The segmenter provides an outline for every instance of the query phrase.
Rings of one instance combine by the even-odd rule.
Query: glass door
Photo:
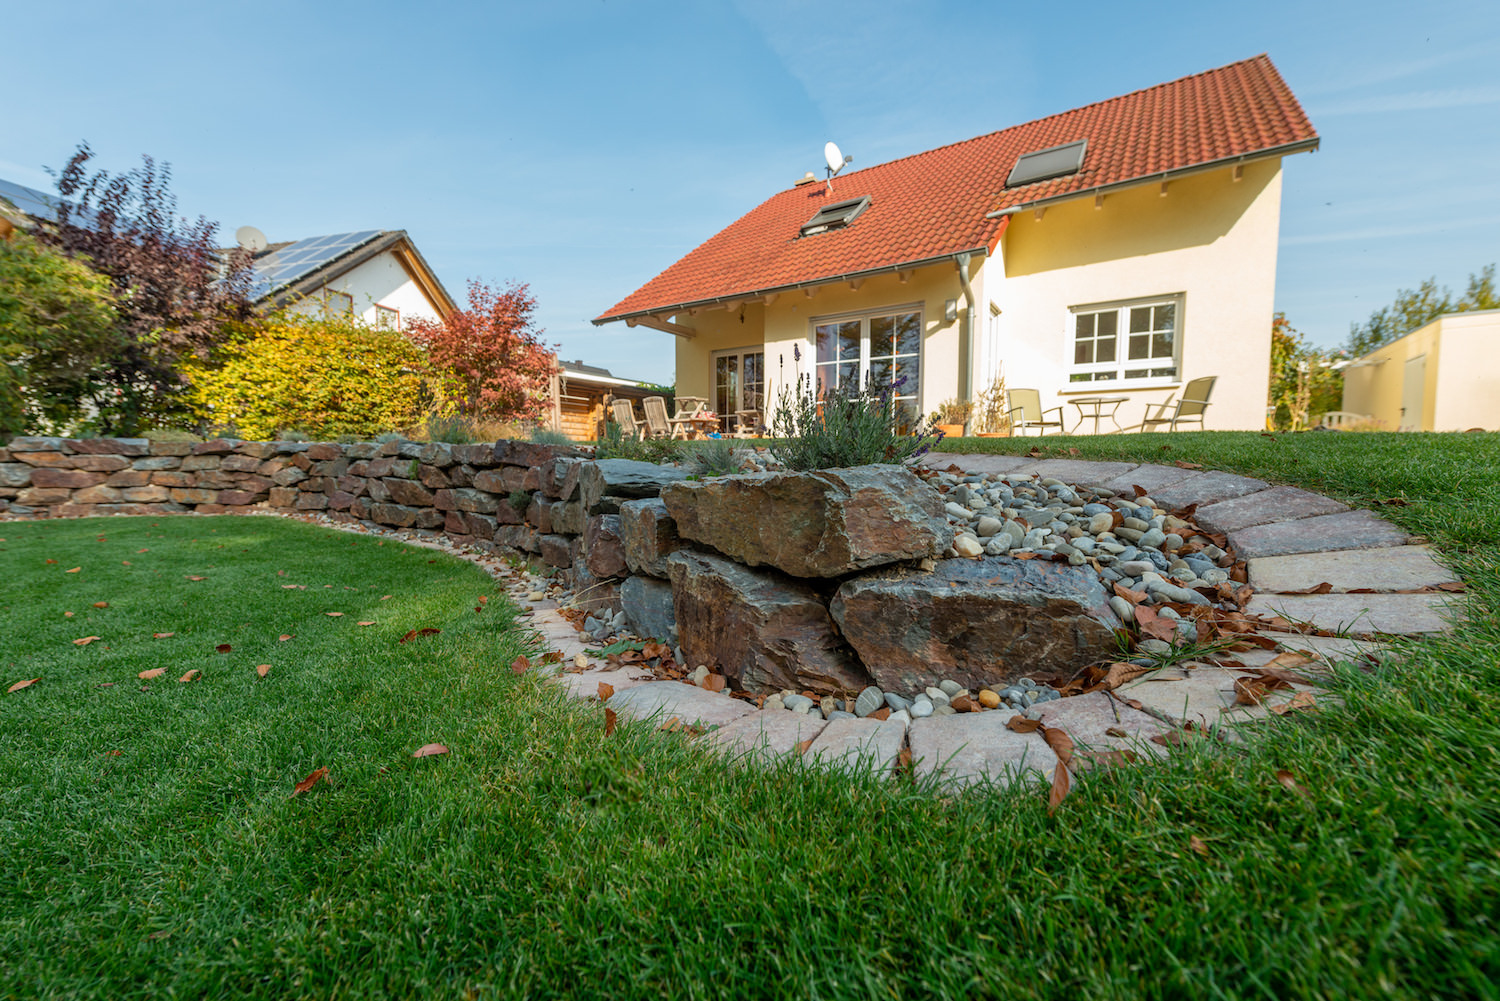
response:
[[[738,430],[736,412],[755,410],[762,424],[767,420],[763,411],[765,370],[764,365],[764,351],[757,349],[736,349],[717,353],[714,357],[714,389],[713,404],[722,421],[721,426]]]
[[[919,310],[904,310],[814,323],[817,393],[821,394],[844,387],[854,391],[867,387],[874,391],[889,390],[893,394],[903,427],[915,424],[919,416],[922,315]]]

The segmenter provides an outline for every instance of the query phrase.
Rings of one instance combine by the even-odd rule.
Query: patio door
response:
[[[813,321],[816,364],[816,386],[819,394],[840,388],[858,389],[868,386],[875,391],[892,388],[898,409],[905,415],[905,423],[914,423],[919,416],[921,334],[923,325],[921,309],[908,309]]]
[[[725,421],[726,428],[733,424],[735,412],[743,410],[759,410],[761,422],[766,422],[769,416],[764,413],[765,371],[763,350],[756,348],[744,348],[714,353],[714,387],[713,408]]]

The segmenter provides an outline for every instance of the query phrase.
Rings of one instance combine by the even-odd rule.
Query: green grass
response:
[[[484,576],[445,557],[269,519],[121,519],[0,525],[1,680],[42,676],[35,687],[0,698],[0,997],[954,996],[1121,998],[1500,996],[1500,725],[1500,489],[1495,436],[1163,435],[1065,441],[1089,458],[1185,459],[1322,488],[1351,499],[1405,496],[1410,506],[1385,510],[1443,545],[1470,577],[1472,620],[1452,636],[1412,646],[1401,661],[1372,673],[1340,671],[1343,701],[1221,754],[1187,750],[1169,764],[1091,777],[1049,818],[1037,788],[944,798],[907,780],[883,783],[801,770],[795,761],[766,773],[724,768],[689,741],[630,725],[605,738],[598,707],[566,703],[532,677],[507,670],[517,646],[499,597],[474,615]],[[322,764],[332,780],[293,800],[291,784]],[[173,669],[143,692],[134,672],[169,661]],[[414,761],[410,751],[434,740],[452,755]],[[400,646],[403,631],[427,624],[442,634]],[[1283,789],[1275,770],[1292,770],[1308,797]],[[204,677],[186,686],[171,679],[192,666]]]

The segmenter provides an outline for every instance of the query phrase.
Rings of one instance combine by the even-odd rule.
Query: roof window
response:
[[[800,232],[803,237],[847,226],[869,206],[871,201],[869,195],[860,198],[848,200],[828,205],[819,210],[809,221],[802,226]]]
[[[1025,154],[1019,157],[1006,182],[1006,187],[1016,187],[1075,173],[1079,170],[1086,151],[1087,139],[1073,142]]]

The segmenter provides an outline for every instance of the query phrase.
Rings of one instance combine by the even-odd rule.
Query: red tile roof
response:
[[[1007,220],[986,217],[998,210],[1293,146],[1315,147],[1318,134],[1268,57],[1260,56],[979,137],[836,177],[831,195],[823,182],[779,192],[702,244],[594,321],[598,323],[730,297],[738,297],[940,258],[970,249],[992,252]],[[1087,152],[1079,173],[1006,190],[1005,182],[1019,155],[1086,138]],[[868,195],[872,205],[846,227],[799,239],[800,228],[823,205]]]

